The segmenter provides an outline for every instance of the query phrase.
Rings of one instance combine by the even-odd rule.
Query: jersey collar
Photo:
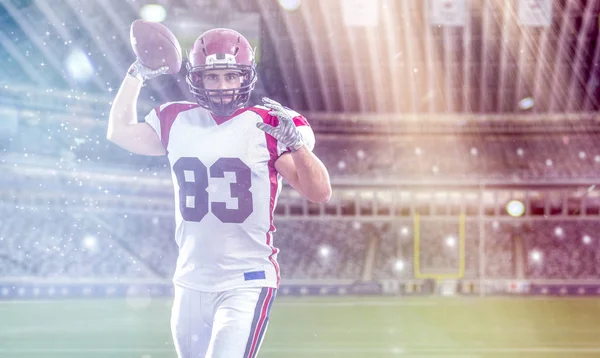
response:
[[[218,126],[219,125],[220,125],[244,112],[248,110],[248,108],[240,108],[235,111],[232,115],[228,116],[219,116],[212,113],[210,113],[211,116]]]

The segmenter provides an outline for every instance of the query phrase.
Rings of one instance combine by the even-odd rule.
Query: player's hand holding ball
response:
[[[143,82],[149,79],[165,74],[175,74],[179,72],[182,62],[182,57],[180,45],[174,34],[165,26],[159,23],[152,22],[141,20],[136,20],[131,24],[130,35],[130,39],[133,50],[137,58],[135,62],[130,66],[128,73]]]
[[[149,79],[168,73],[169,69],[169,66],[164,66],[156,70],[153,70],[147,67],[141,62],[139,58],[129,67],[128,74],[139,79],[139,80],[143,82]]]
[[[293,151],[299,150],[304,144],[302,136],[300,132],[294,123],[292,115],[279,103],[266,97],[263,100],[263,105],[271,110],[269,114],[278,117],[279,121],[278,125],[276,127],[260,122],[256,124],[258,128],[264,131],[272,136],[285,146]]]

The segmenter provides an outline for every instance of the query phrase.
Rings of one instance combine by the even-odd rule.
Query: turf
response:
[[[279,297],[274,305],[268,332],[259,356],[263,358],[284,357],[550,357],[600,357],[600,299],[584,298],[443,298],[335,297],[295,298]],[[80,357],[117,357],[160,358],[175,357],[169,331],[170,300],[157,298],[153,302],[116,300],[36,301],[0,302],[0,357],[22,358],[29,357],[63,358]]]

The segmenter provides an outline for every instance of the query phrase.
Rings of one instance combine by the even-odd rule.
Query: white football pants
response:
[[[171,329],[176,350],[179,358],[252,358],[256,357],[266,331],[271,307],[276,295],[276,288],[242,288],[221,292],[202,292],[180,287],[175,284],[174,297],[171,318]]]

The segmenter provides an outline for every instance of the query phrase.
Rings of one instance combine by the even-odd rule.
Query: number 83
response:
[[[237,198],[238,204],[238,209],[226,209],[226,202],[210,202],[210,210],[222,223],[243,223],[253,211],[253,205],[252,194],[249,190],[251,186],[251,169],[238,158],[220,158],[208,169],[197,157],[182,157],[172,166],[179,185],[179,206],[182,217],[185,221],[200,222],[209,212],[209,194],[207,190],[209,183],[209,172],[211,178],[224,178],[224,172],[233,172],[236,176],[236,181],[230,184],[230,194],[232,198]],[[186,181],[185,171],[192,172],[194,176],[194,181]],[[194,207],[187,206],[187,197],[193,197]]]

